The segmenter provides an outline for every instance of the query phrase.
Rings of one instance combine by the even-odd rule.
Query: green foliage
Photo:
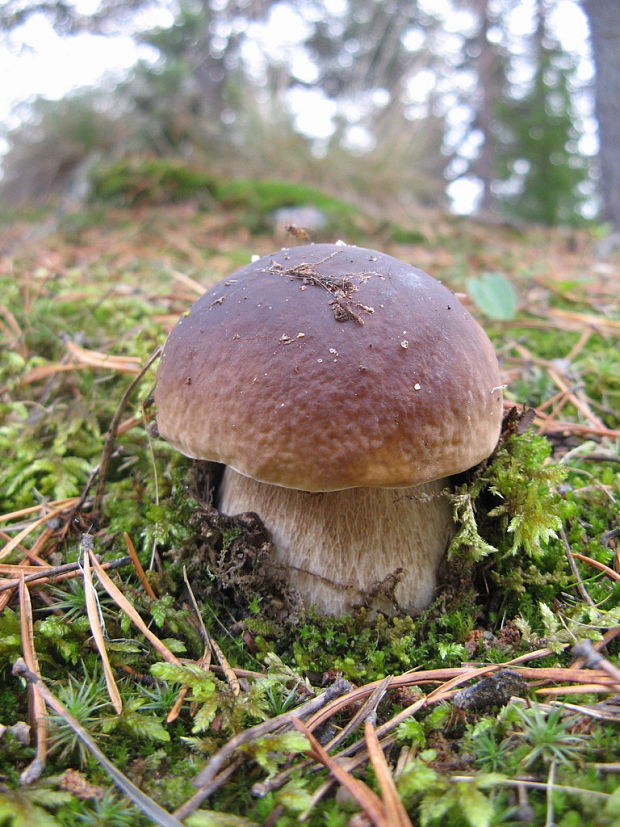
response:
[[[113,163],[101,164],[91,172],[92,190],[91,198],[95,201],[108,201],[126,206],[133,206],[139,204],[167,204],[198,197],[203,205],[208,205],[212,200],[215,183],[213,178],[181,161],[161,158],[144,158],[136,157],[121,159]]]
[[[97,675],[87,676],[85,681],[70,675],[68,682],[57,688],[57,696],[70,714],[88,731],[94,732],[103,730],[103,718],[99,712],[110,704],[103,678]],[[80,766],[84,766],[91,756],[88,749],[64,718],[55,712],[50,717],[50,747],[52,752],[58,753],[61,760],[76,758]]]
[[[518,751],[521,763],[527,770],[541,761],[544,765],[555,764],[573,765],[580,760],[588,737],[571,732],[570,721],[565,718],[562,708],[558,707],[545,714],[538,705],[534,704],[528,708],[513,706],[512,711],[517,717],[520,728],[514,737],[523,743]]]
[[[297,755],[308,751],[310,747],[306,738],[300,733],[293,731],[264,737],[244,745],[243,750],[249,754],[258,764],[270,774],[275,774],[279,766],[286,758],[287,754],[291,753]],[[302,805],[299,809],[303,809]]]
[[[523,435],[511,436],[495,453],[489,465],[470,487],[463,486],[454,497],[455,518],[461,525],[450,547],[450,555],[466,547],[472,559],[479,560],[493,552],[495,548],[479,535],[473,502],[487,490],[500,503],[487,510],[485,520],[499,518],[498,547],[503,555],[513,555],[522,550],[528,557],[539,557],[562,525],[563,504],[556,488],[567,475],[562,467],[549,461],[551,446],[544,438],[530,432]]]
[[[501,499],[502,503],[489,512],[489,517],[500,517],[504,530],[514,538],[508,553],[513,554],[520,550],[531,556],[539,555],[550,538],[555,537],[562,524],[560,513],[562,503],[556,488],[565,477],[565,470],[549,461],[551,446],[544,438],[531,434],[521,437],[511,437],[506,445],[499,449],[485,477],[491,492]]]
[[[314,206],[324,214],[332,230],[339,229],[344,232],[356,232],[355,219],[361,214],[356,208],[349,204],[324,194],[309,186],[285,181],[265,180],[232,179],[225,181],[220,181],[216,188],[215,196],[224,206],[242,208],[246,211],[246,219],[253,230],[258,231],[267,227],[269,216],[279,208],[301,206]]]
[[[77,823],[87,825],[91,827],[134,827],[143,822],[137,810],[128,804],[127,800],[111,790],[106,790],[101,797],[90,803],[85,810],[77,815]]]
[[[18,791],[8,790],[0,790],[0,824],[4,827],[54,827],[60,827],[60,822],[48,811],[57,809],[61,805],[71,800],[71,794],[51,789],[42,784]]]
[[[118,730],[132,735],[137,738],[152,741],[166,742],[170,741],[170,735],[160,721],[152,716],[143,714],[139,711],[145,706],[146,701],[136,696],[124,701],[122,713],[108,718],[100,722],[101,730],[106,733]]]
[[[472,827],[487,827],[491,824],[495,809],[493,802],[482,791],[494,785],[504,777],[492,774],[480,775],[470,781],[452,782],[443,778],[431,767],[436,755],[435,750],[426,750],[406,765],[397,782],[399,792],[405,800],[417,799],[421,825],[445,824],[448,816],[458,813],[461,819],[458,823]]]
[[[588,164],[578,145],[581,134],[579,114],[576,109],[572,87],[576,69],[574,60],[545,32],[543,43],[538,50],[535,74],[529,91],[520,97],[497,102],[498,116],[503,138],[503,147],[500,158],[498,191],[501,208],[509,215],[531,222],[539,222],[548,226],[583,223],[581,208],[587,196]]]
[[[495,809],[493,802],[480,790],[489,784],[488,779],[483,776],[470,781],[437,785],[424,796],[420,804],[420,821],[421,827],[437,824],[443,824],[447,815],[457,813],[463,819],[462,823],[471,827],[487,827],[491,824]]]
[[[130,206],[138,204],[165,204],[194,199],[204,208],[218,204],[226,208],[233,208],[242,212],[243,225],[254,233],[272,229],[274,211],[288,207],[315,207],[325,217],[326,227],[322,232],[331,234],[340,233],[348,238],[359,237],[362,213],[352,205],[327,195],[310,186],[282,180],[218,179],[179,160],[131,157],[111,163],[102,163],[92,171],[92,200]],[[388,232],[393,232],[388,224]]]

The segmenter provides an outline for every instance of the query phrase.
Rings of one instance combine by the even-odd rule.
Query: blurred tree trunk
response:
[[[496,46],[489,39],[489,30],[492,24],[490,19],[489,0],[471,0],[470,5],[478,19],[478,28],[475,36],[470,45],[474,53],[473,65],[478,77],[478,98],[474,126],[479,129],[483,137],[483,142],[473,171],[480,179],[482,186],[482,192],[478,208],[480,212],[488,212],[494,204],[492,185],[497,173],[497,143],[495,133],[496,109],[497,103],[502,93],[502,70]]]
[[[583,6],[589,22],[595,68],[595,89],[596,113],[599,129],[599,137],[600,189],[603,201],[602,217],[611,223],[615,233],[620,233],[620,0],[583,0]]]

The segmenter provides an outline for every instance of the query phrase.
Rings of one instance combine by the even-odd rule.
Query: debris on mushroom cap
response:
[[[448,289],[419,269],[377,251],[351,246],[316,244],[281,250],[251,263],[205,293],[169,335],[159,367],[155,394],[159,434],[188,456],[219,461],[263,482],[309,491],[326,491],[362,486],[405,486],[439,478],[470,468],[491,453],[498,438],[502,414],[501,382],[496,357],[484,331]]]

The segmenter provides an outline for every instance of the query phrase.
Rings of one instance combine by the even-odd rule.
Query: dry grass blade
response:
[[[16,548],[20,545],[21,541],[31,534],[37,528],[56,516],[62,513],[68,509],[68,502],[77,501],[76,497],[71,501],[63,501],[63,503],[40,518],[34,521],[19,532],[12,540],[8,542],[0,552],[0,560],[4,559]]]
[[[166,718],[166,723],[172,723],[177,720],[181,710],[184,701],[189,691],[189,686],[183,686],[179,692],[176,700]],[[203,654],[197,662],[197,665],[206,672],[209,670],[211,659],[211,649],[209,645],[204,648]]]
[[[174,279],[188,287],[199,296],[203,295],[207,288],[192,278],[178,271],[172,271],[171,275],[172,275]]]
[[[37,505],[21,509],[17,511],[7,513],[3,515],[0,515],[0,523],[9,522],[13,519],[35,513],[46,507],[53,509],[62,506],[68,508],[79,500],[77,496],[47,503],[46,506]]]
[[[589,327],[602,330],[609,334],[613,335],[620,336],[620,321],[615,321],[610,319],[606,319],[603,315],[588,314],[556,308],[548,308],[546,313],[555,319],[561,319],[575,324],[577,330],[582,330]]]
[[[82,540],[83,562],[83,572],[86,610],[95,644],[101,658],[108,692],[112,704],[117,714],[121,715],[123,706],[121,698],[108,657],[97,601],[96,591],[92,579],[89,553],[92,547],[92,537],[84,534]]]
[[[9,574],[18,577],[22,575],[26,576],[27,575],[34,572],[39,573],[39,569],[46,574],[54,570],[55,567],[48,564],[34,566],[30,564],[19,564],[15,565],[7,564],[0,564],[0,574]]]
[[[204,644],[205,644],[203,653],[201,657],[198,661],[198,665],[207,672],[211,664],[212,643],[203,621],[192,589],[188,579],[185,566],[183,568],[183,576],[192,604]],[[166,719],[166,723],[172,723],[177,719],[185,699],[189,690],[189,686],[183,686],[180,691],[175,702]],[[235,681],[239,684],[235,674]],[[223,666],[221,670],[225,673]]]
[[[610,684],[605,685],[601,684],[590,684],[586,682],[575,685],[548,687],[541,687],[535,690],[536,694],[545,695],[567,695],[600,694],[608,694],[614,690],[614,687]]]
[[[221,666],[225,677],[229,685],[234,696],[239,696],[241,689],[239,681],[234,671],[227,660],[223,652],[215,640],[211,639],[211,646]]]
[[[143,568],[140,562],[132,540],[126,532],[124,532],[124,538],[128,551],[130,557],[137,575],[143,587],[150,598],[156,601],[157,597],[147,578]]]
[[[164,660],[180,667],[181,663],[178,659],[155,634],[150,631],[134,607],[115,584],[107,574],[92,551],[90,551],[90,560],[102,586],[117,604],[130,618],[134,624],[160,654]]]
[[[80,739],[118,787],[149,818],[160,827],[182,827],[182,823],[146,795],[137,787],[115,766],[111,763],[97,745],[90,735],[55,696],[50,691],[39,676],[27,668],[24,661],[20,659],[14,664],[13,673],[24,678],[33,686],[35,691],[56,714],[63,718]]]
[[[115,356],[81,347],[73,342],[69,341],[66,346],[72,357],[82,364],[94,367],[111,369],[119,372],[133,374],[137,374],[141,371],[139,367],[141,360],[139,357],[131,357]]]
[[[310,756],[327,768],[337,780],[349,793],[355,800],[375,827],[398,827],[399,823],[390,821],[385,806],[379,797],[366,785],[354,777],[334,760],[318,742],[308,727],[298,719],[293,718],[292,722],[296,729],[307,738],[311,746]]]
[[[79,564],[74,562],[53,567],[34,566],[28,567],[32,574],[24,574],[24,581],[28,583],[36,581],[36,586],[42,585],[52,582],[58,582],[66,579],[70,579],[81,573]],[[102,567],[107,570],[123,567],[130,562],[130,557],[125,557],[102,564]],[[0,581],[0,593],[16,588],[19,584],[19,578],[3,581]]]
[[[92,366],[86,364],[64,363],[56,363],[58,364],[42,365],[38,366],[29,371],[21,377],[18,382],[18,386],[23,386],[41,381],[50,377],[58,373],[73,371],[90,369]]]
[[[607,576],[616,581],[620,581],[620,574],[604,564],[580,553],[576,552],[571,552],[571,556],[605,573]]]
[[[374,728],[372,723],[369,719],[365,724],[365,738],[370,760],[381,791],[382,798],[389,824],[395,827],[412,827],[412,823],[402,803]]]
[[[36,732],[36,756],[20,775],[20,784],[27,785],[33,783],[39,778],[45,767],[47,752],[48,729],[45,704],[37,692],[29,686],[30,713]],[[39,676],[39,667],[34,642],[32,608],[28,589],[22,576],[19,585],[20,620],[22,647],[25,664],[32,673]]]

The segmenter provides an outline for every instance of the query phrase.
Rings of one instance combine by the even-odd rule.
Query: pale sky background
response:
[[[36,15],[11,35],[9,43],[3,42],[0,47],[0,125],[18,123],[20,106],[39,95],[55,100],[76,87],[94,85],[106,76],[110,87],[140,58],[149,58],[153,52],[147,47],[137,47],[130,36],[106,36],[82,35],[60,38],[43,15]],[[288,54],[293,60],[294,73],[305,80],[312,81],[313,67],[297,46],[307,32],[305,22],[289,5],[275,5],[267,24],[252,25],[253,42],[247,49],[246,59],[259,70],[263,54]],[[592,76],[586,19],[576,0],[561,0],[551,22],[565,49],[580,57],[580,79],[587,82]],[[291,104],[296,117],[297,128],[316,138],[327,138],[331,132],[336,106],[318,91],[299,88],[291,93]],[[446,48],[450,47],[450,33],[467,27],[467,12],[455,13],[448,0],[424,0],[430,9],[446,18]],[[526,34],[531,27],[533,0],[519,0],[510,11],[509,26],[515,37]],[[461,180],[452,185],[451,193],[456,211],[469,212],[474,204],[478,189],[472,182]],[[170,11],[160,9],[142,13],[137,20],[136,30],[168,25],[174,20]],[[590,112],[584,112],[588,131],[582,149],[590,154],[596,151],[595,126]],[[465,115],[454,110],[451,126],[457,133]],[[352,133],[351,139],[363,147],[364,135]],[[416,90],[424,89],[424,77],[416,77]],[[89,0],[80,0],[80,9],[88,11]],[[340,0],[330,0],[330,4],[337,8]]]

